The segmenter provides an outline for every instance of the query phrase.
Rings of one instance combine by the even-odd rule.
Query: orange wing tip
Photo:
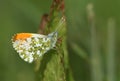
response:
[[[24,40],[31,37],[33,35],[30,33],[17,33],[19,34],[15,34],[12,39],[13,41],[20,40]]]

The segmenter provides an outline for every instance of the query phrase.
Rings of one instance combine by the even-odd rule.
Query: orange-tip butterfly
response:
[[[36,34],[32,33],[19,33],[13,36],[12,40],[13,46],[14,49],[18,52],[20,57],[25,61],[29,63],[31,63],[42,55],[49,51],[51,49],[55,47],[56,46],[57,38],[58,40],[58,35],[57,31],[61,28],[59,27],[62,27],[63,23],[65,20],[63,17],[58,23],[56,31],[51,33],[47,35]]]
[[[25,61],[30,63],[32,62],[39,57],[44,54],[49,50],[53,48],[53,46],[54,48],[57,40],[57,32],[52,32],[54,33],[51,33],[47,35],[36,34],[30,33],[19,33],[13,36],[12,40],[13,46],[14,49],[18,52],[20,57]]]

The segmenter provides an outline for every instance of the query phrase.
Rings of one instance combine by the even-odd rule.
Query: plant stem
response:
[[[58,31],[57,30],[58,34],[58,38],[57,36],[58,42],[57,40],[56,44],[55,48],[54,48],[45,53],[40,60],[38,60],[39,62],[36,61],[36,67],[35,65],[36,71],[36,81],[66,81],[66,68],[68,60],[66,50],[67,52],[66,45],[66,23],[64,15],[63,16],[64,10],[64,0],[53,0],[52,6],[51,7],[50,14],[46,15],[43,16],[42,21],[40,27],[39,33],[47,34],[53,32],[55,32],[55,28],[56,30],[58,26],[58,29],[59,30],[59,28],[62,28],[62,31]],[[59,42],[59,37],[61,40],[61,42]],[[53,42],[51,41],[50,43],[52,44]]]
[[[115,23],[114,19],[110,18],[108,21],[108,46],[107,44],[108,49],[107,52],[108,50],[107,59],[107,81],[115,81]]]
[[[101,60],[102,60],[99,52],[99,49],[97,41],[97,34],[95,24],[95,15],[93,9],[93,4],[89,3],[91,4],[88,4],[87,8],[88,14],[88,19],[90,24],[91,30],[91,54],[90,58],[91,64],[91,76],[92,80],[90,81],[103,81],[103,79],[102,72],[103,74]]]

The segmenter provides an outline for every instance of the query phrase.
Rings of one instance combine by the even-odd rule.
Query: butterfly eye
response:
[[[39,34],[24,33],[18,33],[20,34],[16,34],[15,37],[14,35],[12,40],[13,46],[13,48],[18,52],[20,57],[25,61],[31,63],[38,58],[54,47],[55,47],[55,46],[57,39],[57,33],[53,34],[54,33],[48,34],[48,36],[43,35]]]

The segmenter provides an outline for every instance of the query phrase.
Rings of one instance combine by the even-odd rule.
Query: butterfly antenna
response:
[[[64,22],[65,22],[65,18],[63,16],[58,23],[57,27],[55,31],[56,32],[60,31],[60,29],[61,29]]]

